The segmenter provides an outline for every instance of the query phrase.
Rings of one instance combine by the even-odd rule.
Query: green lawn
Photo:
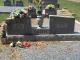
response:
[[[76,14],[74,15],[76,19],[80,20],[80,3],[72,2],[65,0],[59,0],[60,6],[64,8],[66,8],[71,12]],[[9,15],[10,14],[5,14],[7,13],[3,14],[0,14],[0,22],[6,19]],[[26,7],[28,5],[27,1],[29,0],[22,0],[24,3]],[[4,5],[3,4],[3,0],[0,0],[0,6]]]
[[[66,8],[71,12],[76,14],[74,15],[76,19],[80,20],[80,3],[73,2],[65,0],[61,0],[59,1],[61,5],[61,7]]]
[[[9,15],[8,13],[3,13],[5,14],[0,13],[0,22],[4,21]],[[0,0],[0,6],[3,6],[3,0]]]
[[[3,4],[3,0],[0,0],[0,6],[4,5]]]
[[[3,13],[5,14],[0,14],[0,22],[4,21],[9,15],[8,13]]]
[[[5,21],[3,20],[7,20],[5,19],[10,15],[7,13],[0,13],[0,22]]]

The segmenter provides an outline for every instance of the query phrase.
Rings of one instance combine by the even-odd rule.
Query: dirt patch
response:
[[[13,48],[11,48],[11,55],[10,55],[13,60],[17,59],[16,58],[20,56],[20,54],[19,49]]]
[[[55,45],[60,44],[60,41],[37,41],[33,43],[32,41],[32,45],[37,47],[37,49],[41,49],[41,50],[45,48],[47,47],[45,46],[48,46],[50,44],[54,44]]]
[[[65,9],[62,9],[57,11],[57,15],[62,16],[72,16],[72,14],[69,10]]]
[[[68,0],[71,1],[76,2],[80,2],[80,0]]]

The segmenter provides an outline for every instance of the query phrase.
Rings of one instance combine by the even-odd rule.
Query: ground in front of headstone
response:
[[[29,48],[17,48],[19,47],[12,48],[7,46],[3,46],[3,48],[0,48],[0,60],[79,60],[80,59],[79,55],[80,57],[80,41],[51,41],[47,42],[45,41],[41,41],[39,42],[29,42],[31,43],[31,47]]]

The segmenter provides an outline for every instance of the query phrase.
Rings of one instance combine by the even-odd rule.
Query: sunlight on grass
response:
[[[3,1],[5,0],[0,0],[0,6],[3,6]]]
[[[3,13],[5,14],[0,14],[0,22],[4,21],[9,15],[8,13]]]
[[[76,14],[74,15],[76,19],[80,20],[80,3],[68,1],[66,0],[60,0],[59,3],[60,1],[60,6],[64,8],[66,8],[71,12]]]

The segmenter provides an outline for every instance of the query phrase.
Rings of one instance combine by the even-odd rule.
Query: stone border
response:
[[[37,40],[35,41],[77,41],[78,40],[79,42],[80,38],[80,34],[49,34],[51,35],[47,34],[45,35],[25,35],[27,36],[20,35],[22,36],[18,35],[8,35],[7,37],[8,41],[10,39],[17,39],[15,40],[21,39],[26,40],[33,41]]]

